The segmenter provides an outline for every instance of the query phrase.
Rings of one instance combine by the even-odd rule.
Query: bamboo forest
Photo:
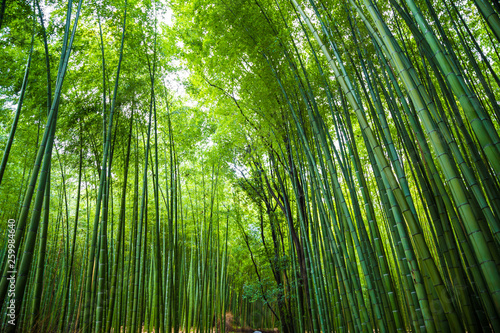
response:
[[[500,332],[500,1],[491,0],[0,0],[0,332],[174,332],[212,333],[221,332],[292,333],[313,332]]]

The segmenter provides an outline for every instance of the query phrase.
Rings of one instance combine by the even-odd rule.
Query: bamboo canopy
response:
[[[1,332],[386,332],[500,332],[500,6],[497,1],[477,0],[288,0],[196,0],[16,1],[0,0],[0,145],[2,156],[0,167],[0,284]]]

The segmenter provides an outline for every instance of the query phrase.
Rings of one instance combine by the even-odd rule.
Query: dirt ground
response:
[[[248,327],[241,328],[235,327],[234,326],[234,317],[231,312],[227,312],[225,318],[225,332],[229,333],[232,332],[239,332],[252,333],[256,331],[258,331],[264,333],[277,333],[280,331],[276,328],[272,329],[255,329]],[[218,325],[218,329],[217,332],[220,332],[220,325]]]

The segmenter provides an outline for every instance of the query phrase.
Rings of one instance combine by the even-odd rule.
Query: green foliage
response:
[[[0,149],[6,148],[11,127],[16,128],[0,189],[0,215],[3,220],[17,220],[19,331],[139,331],[210,331],[231,312],[238,327],[279,328],[282,332],[329,331],[486,331],[500,329],[499,274],[500,217],[499,58],[500,9],[495,2],[473,1],[289,1],[127,1],[127,18],[124,28],[125,1],[108,0],[83,3],[58,101],[54,92],[62,77],[60,56],[68,44],[78,5],[75,1],[68,21],[68,2],[39,2],[17,1],[6,2],[0,33]],[[34,43],[25,96],[20,93],[33,36]],[[56,120],[55,129],[47,121],[52,101]],[[21,100],[18,125],[13,127],[14,111]],[[1,279],[0,300],[5,300],[6,277]],[[114,103],[114,90],[119,62],[120,72]],[[0,250],[4,270],[7,246]],[[2,318],[0,331],[11,329]],[[0,226],[0,236],[7,233],[5,224]]]

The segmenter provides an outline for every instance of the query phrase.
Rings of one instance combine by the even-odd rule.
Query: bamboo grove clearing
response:
[[[493,0],[196,0],[0,1],[0,264],[0,332],[251,332],[258,329],[264,332],[500,332],[500,52],[500,4]]]

